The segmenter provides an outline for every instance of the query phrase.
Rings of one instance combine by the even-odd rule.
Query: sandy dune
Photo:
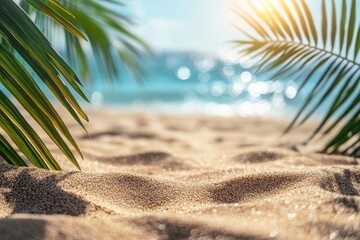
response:
[[[311,124],[282,137],[281,131],[286,125],[287,121],[199,116],[167,116],[102,110],[89,114],[92,121],[87,127],[89,136],[74,124],[71,128],[83,151],[85,159],[81,160],[82,172],[76,171],[61,155],[55,147],[51,148],[64,168],[64,172],[53,172],[28,168],[19,168],[0,163],[0,239],[224,239],[360,239],[360,170],[357,159],[338,156],[330,156],[317,153],[324,140],[319,140],[307,146],[302,145],[312,128]]]

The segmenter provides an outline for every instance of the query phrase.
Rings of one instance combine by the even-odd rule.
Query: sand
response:
[[[27,168],[18,168],[0,162],[0,239],[217,239],[360,239],[360,176],[359,159],[321,154],[317,152],[326,139],[317,140],[306,146],[301,145],[315,125],[311,123],[285,136],[280,133],[289,121],[252,118],[228,118],[186,115],[168,115],[101,110],[90,112],[91,123],[87,124],[89,136],[69,120],[70,128],[84,153],[85,159],[80,161],[82,172],[76,171],[52,144],[51,150],[64,168],[63,173]]]

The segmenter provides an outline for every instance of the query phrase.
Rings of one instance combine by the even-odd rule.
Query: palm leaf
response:
[[[80,20],[80,15],[85,15],[86,10],[91,9],[93,14],[99,13],[100,19],[105,16],[108,22],[101,20],[96,22],[96,29],[105,27],[109,24],[119,27],[116,23],[109,21],[113,18],[111,10],[97,3],[91,3],[87,9],[84,1],[77,0],[82,3],[82,7],[73,12],[68,6],[78,6],[69,2],[64,5],[55,0],[31,0],[21,1],[18,5],[12,0],[3,0],[0,6],[0,129],[0,156],[9,163],[20,166],[26,166],[27,164],[15,149],[15,145],[32,165],[46,169],[60,170],[61,168],[49,150],[28,120],[19,109],[20,105],[44,131],[62,152],[76,167],[80,167],[70,146],[82,157],[80,149],[57,111],[42,90],[39,84],[44,84],[77,122],[84,128],[83,120],[88,121],[88,117],[80,106],[73,92],[83,99],[87,101],[87,97],[83,92],[81,82],[77,75],[61,56],[57,52],[44,34],[30,18],[27,12],[35,14],[35,22],[47,26],[59,28],[65,31],[68,38],[73,39],[68,43],[74,45],[80,55],[80,64],[85,64],[84,69],[88,69],[84,50],[81,45],[80,39],[89,39],[93,46],[100,46],[94,50],[105,58],[112,52],[114,43],[109,41],[109,32],[102,31],[98,37],[89,34],[80,27],[88,22],[89,25],[93,26],[89,18]],[[121,51],[131,56],[132,65],[141,57],[139,53],[135,53],[133,42],[142,42],[134,36],[130,38]],[[131,34],[123,24],[123,29],[117,28],[111,29],[114,34]],[[15,105],[11,98],[16,100],[19,105]],[[103,45],[102,38],[108,45]],[[107,1],[116,4],[117,1]],[[42,22],[38,19],[47,19]],[[102,9],[96,10],[97,6]],[[116,65],[112,64],[113,69]]]
[[[44,36],[27,14],[16,4],[11,0],[4,0],[0,7],[0,32],[1,38],[11,46],[14,51],[11,51],[7,48],[0,46],[0,82],[9,92],[39,124],[67,157],[78,167],[79,166],[74,156],[68,147],[64,139],[70,142],[81,155],[81,153],[70,133],[58,114],[43,93],[35,80],[29,72],[30,69],[36,73],[37,77],[47,86],[60,102],[82,126],[81,118],[87,120],[87,116],[81,108],[66,85],[67,82],[83,99],[87,100],[80,87],[80,81],[76,75],[56,51],[52,48],[51,44]],[[43,168],[49,168],[57,170],[61,169],[50,152],[35,131],[3,92],[0,92],[1,102],[1,127],[7,134],[33,165]],[[24,62],[25,61],[28,68],[23,66],[19,59],[18,54]],[[9,157],[4,158],[12,163]]]
[[[120,0],[108,0],[104,1],[88,0],[80,0],[42,1],[51,3],[46,5],[39,0],[22,0],[21,4],[25,5],[30,3],[34,8],[29,7],[28,11],[35,15],[35,22],[42,26],[42,30],[50,39],[59,39],[59,35],[64,43],[66,59],[79,71],[83,79],[88,78],[95,73],[89,70],[94,69],[91,65],[91,59],[95,59],[98,69],[103,73],[108,75],[106,79],[113,79],[118,77],[119,69],[118,65],[122,62],[135,77],[135,79],[140,80],[144,71],[141,64],[142,59],[149,50],[148,45],[133,33],[129,29],[134,23],[128,12],[124,3]],[[86,36],[89,40],[91,47],[91,53],[80,40]],[[59,29],[59,24],[63,27]],[[51,16],[51,19],[45,15]]]
[[[244,6],[237,8],[238,15],[242,21],[248,25],[248,31],[242,30],[246,36],[236,42],[241,48],[241,55],[262,56],[256,70],[257,74],[268,74],[277,79],[285,79],[290,76],[296,76],[300,81],[299,91],[305,91],[305,87],[311,84],[312,88],[307,94],[307,98],[288,128],[286,132],[303,124],[322,106],[326,104],[330,106],[324,115],[323,119],[308,140],[309,141],[319,134],[326,135],[332,133],[336,136],[324,147],[324,152],[335,153],[340,153],[358,157],[360,156],[360,74],[359,54],[360,50],[360,22],[358,18],[360,11],[357,7],[357,0],[345,0],[340,2],[321,0],[321,7],[320,18],[315,18],[309,1],[304,0],[274,1],[263,0],[262,5],[266,12],[259,11],[250,0],[246,0],[249,7]],[[258,34],[253,38],[255,32],[259,33],[259,28],[268,35]],[[321,20],[320,24],[314,20]]]

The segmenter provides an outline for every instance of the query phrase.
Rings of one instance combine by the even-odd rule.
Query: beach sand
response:
[[[228,118],[186,115],[167,115],[104,110],[89,113],[91,122],[86,125],[89,135],[69,119],[70,128],[84,153],[84,160],[79,160],[82,171],[77,171],[52,144],[50,148],[63,167],[63,173],[27,168],[19,168],[0,163],[0,239],[218,239],[360,239],[360,176],[359,159],[321,154],[317,152],[326,139],[317,140],[306,146],[302,145],[315,125],[311,123],[286,135],[281,134],[289,121],[252,118]]]

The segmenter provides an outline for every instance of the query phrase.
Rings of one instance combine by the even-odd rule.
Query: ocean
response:
[[[113,79],[108,79],[107,75],[93,69],[97,69],[92,61],[92,77],[85,82],[83,90],[90,100],[90,104],[77,97],[82,106],[97,109],[108,106],[125,110],[130,110],[165,113],[198,114],[206,114],[224,116],[261,116],[273,118],[293,118],[302,105],[315,83],[314,79],[310,79],[309,83],[299,92],[299,87],[303,79],[272,79],[270,74],[256,74],[256,62],[240,62],[236,60],[211,54],[188,52],[164,52],[155,54],[151,58],[142,63],[146,73],[139,82],[124,68],[123,64],[119,63],[119,74]],[[335,98],[336,90],[331,97],[313,115],[320,118]],[[41,88],[51,99],[55,99],[45,85],[38,81]],[[7,95],[12,95],[0,85],[1,90]],[[321,96],[316,96],[314,104]]]
[[[92,107],[100,108],[104,105],[127,109],[133,109],[143,111],[153,111],[169,113],[192,113],[228,116],[265,116],[281,118],[293,116],[303,103],[311,87],[311,83],[299,93],[298,89],[301,83],[299,79],[272,79],[266,75],[257,75],[255,63],[236,61],[209,54],[188,52],[163,52],[154,55],[150,60],[143,63],[146,73],[141,83],[135,81],[133,77],[120,66],[121,74],[112,83],[108,81],[100,74],[95,74],[92,83],[86,87],[87,94],[90,98]],[[323,113],[325,108],[321,108],[316,114]]]

